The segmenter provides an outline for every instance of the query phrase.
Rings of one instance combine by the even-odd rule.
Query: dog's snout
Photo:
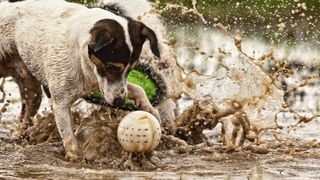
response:
[[[122,99],[126,97],[127,96],[127,92],[125,88],[121,88],[121,90],[120,88],[117,94],[116,92],[116,98],[122,98]]]
[[[127,95],[127,93],[126,89],[122,88],[120,89],[116,92],[114,92],[114,99],[112,104],[117,107],[120,107],[124,105],[124,102]]]

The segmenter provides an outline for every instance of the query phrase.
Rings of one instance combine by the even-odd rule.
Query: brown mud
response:
[[[236,67],[248,68],[246,72],[239,71],[234,67],[228,70],[227,75],[239,83],[240,91],[228,98],[218,97],[219,93],[212,90],[212,96],[204,96],[196,90],[190,90],[193,102],[190,106],[182,110],[174,120],[165,122],[163,131],[164,135],[153,155],[153,161],[157,166],[143,166],[129,170],[125,163],[128,159],[128,153],[124,152],[119,143],[116,136],[116,131],[119,121],[128,112],[90,105],[86,110],[74,108],[73,113],[75,134],[83,151],[83,160],[73,162],[66,158],[61,141],[54,122],[54,117],[50,110],[44,111],[33,119],[34,126],[29,129],[27,139],[19,139],[19,128],[15,122],[17,118],[8,119],[7,113],[19,114],[19,108],[14,109],[10,106],[19,106],[20,102],[18,98],[10,93],[4,93],[1,107],[0,144],[0,178],[8,179],[25,178],[47,178],[70,179],[88,178],[92,179],[109,178],[175,179],[183,179],[214,178],[221,179],[238,178],[242,179],[311,178],[320,179],[320,144],[318,140],[319,134],[311,134],[311,139],[304,136],[313,129],[319,127],[319,121],[317,115],[309,116],[292,108],[287,102],[283,101],[283,95],[274,85],[273,76],[263,72],[255,65],[256,69],[252,69],[252,65],[242,64]],[[201,89],[201,85],[205,85],[209,78],[218,84],[217,77],[202,76],[197,73],[196,77],[191,75],[186,77],[184,83],[189,87]],[[165,108],[158,110],[169,114],[176,106],[165,104]],[[267,103],[281,101],[282,109]],[[299,135],[299,139],[293,136],[306,126],[306,131]],[[254,86],[254,82],[249,79],[253,77],[259,80],[258,86]],[[275,108],[266,115],[261,117],[270,107]],[[222,66],[231,67],[226,60]],[[198,85],[192,85],[193,81],[197,81]],[[286,116],[282,114],[290,114],[294,116]],[[302,87],[309,84],[305,83]]]
[[[311,134],[311,139],[304,136],[320,125],[316,115],[306,116],[301,112],[293,110],[287,102],[282,101],[284,109],[277,107],[265,118],[257,121],[262,112],[273,106],[267,103],[282,98],[283,94],[279,94],[272,81],[261,71],[248,68],[253,73],[244,73],[232,67],[228,75],[239,82],[240,91],[231,98],[219,98],[217,94],[213,92],[211,96],[196,95],[193,99],[193,103],[185,109],[172,121],[165,122],[162,140],[153,155],[153,161],[158,166],[142,166],[129,171],[125,163],[128,158],[128,154],[122,150],[116,136],[116,131],[119,121],[128,112],[90,105],[86,110],[73,108],[74,127],[79,143],[83,151],[83,160],[73,162],[66,158],[61,141],[54,122],[54,117],[50,110],[38,114],[33,120],[34,126],[29,129],[27,139],[17,139],[19,132],[18,126],[15,122],[17,118],[8,119],[7,113],[19,114],[19,108],[15,109],[10,106],[19,106],[20,101],[10,93],[4,94],[1,106],[0,147],[0,178],[8,179],[25,178],[38,178],[75,179],[86,178],[90,179],[111,178],[176,179],[184,179],[213,178],[222,179],[237,178],[244,179],[309,178],[320,179],[320,144],[318,140],[319,134]],[[259,80],[261,90],[257,91],[252,90],[253,83],[246,74],[261,75]],[[167,108],[158,110],[168,113],[176,107],[163,105]],[[208,80],[206,76],[199,76],[198,81],[199,85]],[[293,136],[306,126],[306,132],[299,135],[299,139]],[[237,67],[246,68],[246,64]],[[286,113],[294,116],[282,116]],[[224,66],[230,66],[227,62]],[[257,117],[254,113],[259,113]]]
[[[176,139],[168,138],[163,138],[160,144],[154,153],[157,167],[153,168],[143,167],[136,171],[129,171],[123,164],[128,157],[117,140],[116,133],[117,124],[126,112],[118,110],[99,108],[86,117],[77,111],[73,113],[77,137],[83,150],[85,159],[78,162],[72,162],[65,158],[63,147],[54,123],[52,114],[48,112],[42,115],[38,115],[34,120],[34,126],[30,129],[28,141],[20,142],[12,142],[11,132],[3,130],[4,125],[14,133],[20,130],[13,128],[14,124],[2,122],[0,146],[0,178],[66,178],[70,179],[89,178],[125,178],[170,179],[205,178],[215,177],[223,179],[236,177],[241,178],[264,178],[268,179],[285,177],[320,178],[320,144],[315,141],[304,142],[300,141],[277,141],[266,141],[260,144],[253,144],[248,141],[242,146],[226,146],[221,142],[214,142],[199,138],[196,143],[193,136],[191,139],[185,138],[189,145],[181,143],[174,144]],[[186,111],[190,115],[194,115],[189,111],[199,111],[199,103],[196,103]],[[208,136],[216,136],[211,138],[223,140],[220,133]],[[178,129],[187,127],[185,123],[181,122],[177,124]],[[207,135],[201,134],[202,138]]]
[[[279,152],[272,150],[267,154],[251,153],[250,149],[242,152],[230,152],[218,145],[211,147],[190,147],[191,151],[183,153],[176,150],[157,151],[155,154],[160,160],[160,167],[156,170],[150,171],[120,171],[120,168],[110,168],[113,164],[106,164],[102,162],[85,163],[87,162],[73,163],[68,161],[61,155],[63,150],[61,144],[41,144],[24,147],[8,144],[2,142],[1,146],[7,149],[0,151],[0,158],[2,163],[0,165],[0,178],[65,178],[69,179],[90,178],[95,178],[118,177],[122,178],[129,177],[145,177],[149,179],[170,179],[193,178],[219,177],[225,179],[229,177],[234,177],[251,178],[255,179],[260,177],[267,178],[295,177],[298,178],[319,178],[320,168],[320,164],[319,155],[307,156],[292,155],[287,152]],[[312,150],[317,152],[317,149]]]
[[[159,109],[168,118],[164,123],[162,140],[153,155],[152,160],[157,166],[142,166],[130,171],[125,163],[129,156],[121,147],[117,139],[116,132],[119,121],[128,112],[101,107],[90,106],[84,110],[73,108],[73,117],[75,133],[83,152],[83,159],[77,162],[73,162],[66,158],[61,141],[54,122],[54,117],[50,110],[42,112],[33,119],[34,126],[29,129],[27,139],[20,139],[18,126],[15,122],[18,118],[5,114],[10,113],[19,114],[19,108],[12,108],[11,104],[18,107],[20,103],[19,99],[12,99],[10,93],[4,93],[3,83],[0,83],[0,123],[0,179],[33,178],[78,179],[127,178],[156,179],[209,179],[213,177],[217,179],[266,179],[289,178],[305,179],[309,178],[320,179],[319,108],[315,111],[307,109],[303,103],[297,105],[297,100],[286,99],[288,94],[294,94],[304,88],[315,84],[320,72],[309,72],[293,84],[283,87],[281,83],[298,72],[287,59],[277,60],[272,50],[258,58],[253,58],[243,46],[243,40],[239,33],[231,34],[223,25],[217,25],[225,34],[224,40],[219,39],[218,44],[224,42],[222,46],[209,53],[199,47],[182,44],[169,44],[172,49],[190,48],[196,58],[188,57],[190,62],[179,62],[187,51],[182,51],[180,55],[173,55],[169,62],[170,68],[164,70],[158,69],[166,80],[168,87],[168,96],[173,102],[173,106],[164,103]],[[188,99],[192,101],[191,105],[186,108],[177,107],[181,99]],[[201,66],[194,66],[197,55],[202,57]],[[205,21],[194,5],[192,12]],[[273,69],[269,71],[265,69],[265,64],[269,64]],[[216,67],[210,69],[209,62],[215,63]],[[157,63],[153,61],[153,66],[160,67]],[[318,67],[317,63],[312,67]]]

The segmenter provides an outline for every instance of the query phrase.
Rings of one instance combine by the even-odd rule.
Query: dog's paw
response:
[[[142,110],[143,110],[150,113],[155,116],[160,123],[161,125],[161,121],[159,113],[155,108],[150,105],[144,105],[146,106],[142,106]]]
[[[72,162],[79,162],[84,160],[82,154],[80,150],[68,151],[66,149],[66,153],[65,158]]]
[[[151,104],[152,103],[148,102],[150,101],[144,98],[140,98],[136,99],[136,104],[139,109],[150,113],[156,117],[156,118],[159,122],[161,125],[161,121],[159,113]]]
[[[158,112],[155,108],[152,107],[149,111],[149,112],[155,116],[159,122],[161,121],[160,116]]]
[[[84,159],[83,158],[82,152],[78,146],[76,141],[74,140],[70,140],[68,141],[66,142],[68,143],[64,143],[64,145],[65,155],[68,160],[74,162],[78,162]]]

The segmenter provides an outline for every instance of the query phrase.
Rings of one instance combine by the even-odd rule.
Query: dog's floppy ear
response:
[[[142,37],[143,37],[149,40],[151,49],[155,56],[158,56],[156,57],[160,58],[160,53],[158,45],[158,40],[155,33],[149,28],[143,24],[142,25],[141,33]]]
[[[89,47],[95,51],[93,52],[96,52],[100,50],[104,47],[112,43],[114,40],[108,32],[104,30],[101,30],[93,32],[93,34],[90,44],[89,42]]]

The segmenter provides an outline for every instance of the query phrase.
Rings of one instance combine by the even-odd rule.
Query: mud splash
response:
[[[270,77],[257,65],[245,63],[252,61],[245,57],[235,59],[224,56],[222,64],[213,75],[201,75],[195,72],[185,78],[186,86],[195,88],[182,96],[178,101],[175,122],[168,122],[164,128],[166,133],[154,154],[158,165],[156,169],[145,168],[134,172],[127,172],[123,164],[127,158],[127,154],[121,148],[116,136],[116,130],[118,122],[127,112],[92,105],[82,101],[78,102],[73,109],[74,124],[77,136],[85,153],[85,160],[81,162],[71,162],[65,158],[63,148],[49,107],[42,107],[42,112],[33,119],[34,126],[30,131],[30,139],[20,144],[13,143],[11,138],[17,130],[13,120],[17,115],[19,104],[18,93],[13,90],[16,86],[7,79],[3,90],[7,95],[1,106],[5,108],[1,121],[0,178],[66,178],[70,179],[87,178],[123,178],[128,177],[162,179],[201,178],[209,178],[213,176],[217,178],[264,178],[268,179],[286,177],[319,178],[320,160],[320,145],[318,141],[318,134],[307,134],[311,127],[320,125],[317,117],[309,121],[301,121],[301,117],[307,115],[295,107],[303,108],[304,104],[300,102],[299,107],[296,100],[289,104],[283,99],[285,90],[278,89]],[[168,113],[167,108],[174,109],[176,104],[168,107],[168,101],[164,108],[158,107],[160,111]],[[295,110],[287,112],[283,110],[283,103]],[[211,83],[220,87],[219,89],[212,88]],[[240,67],[246,71],[235,69]],[[238,59],[242,64],[236,64]],[[262,76],[256,78],[257,73]],[[207,90],[210,86],[211,90]]]
[[[154,153],[155,160],[158,166],[154,168],[144,167],[135,172],[127,172],[124,164],[128,154],[122,150],[116,136],[116,131],[119,121],[127,112],[93,105],[80,101],[73,107],[74,126],[75,132],[83,150],[85,159],[80,162],[71,162],[65,158],[63,148],[47,100],[42,105],[42,110],[33,120],[34,125],[29,131],[29,139],[17,143],[12,139],[19,130],[14,121],[19,113],[19,95],[15,90],[15,85],[8,79],[2,82],[0,88],[1,102],[0,151],[0,178],[66,178],[70,179],[89,178],[122,178],[129,177],[163,179],[206,178],[214,176],[218,178],[264,178],[268,179],[287,177],[319,178],[320,173],[319,114],[318,98],[313,99],[317,91],[318,81],[319,71],[316,67],[319,61],[309,57],[312,63],[306,64],[296,63],[307,61],[299,59],[290,60],[290,55],[280,57],[276,47],[268,49],[269,45],[264,45],[264,51],[258,52],[257,44],[251,44],[244,40],[238,32],[232,34],[224,25],[217,25],[223,32],[199,31],[200,37],[198,42],[188,44],[182,40],[189,36],[181,30],[176,37],[179,43],[168,43],[175,51],[176,61],[169,66],[173,69],[159,70],[167,79],[178,73],[177,79],[170,79],[168,100],[161,103],[158,108],[162,115],[167,118],[164,125],[164,135],[160,144]],[[196,1],[194,1],[192,11],[185,9],[186,13],[192,12],[197,14]],[[204,23],[203,16],[198,13]],[[253,47],[252,53],[248,47]]]
[[[159,160],[157,169],[153,170],[147,169],[134,172],[124,171],[122,164],[125,158],[125,154],[120,148],[118,143],[112,135],[115,132],[101,131],[106,129],[112,131],[113,127],[109,124],[102,127],[96,128],[94,133],[90,132],[91,128],[97,126],[84,123],[88,127],[83,131],[79,125],[78,132],[78,137],[84,134],[92,141],[86,141],[87,146],[83,146],[86,151],[90,156],[92,151],[95,157],[93,161],[71,162],[64,158],[64,154],[62,144],[58,139],[50,138],[44,142],[32,145],[30,144],[22,146],[9,142],[1,141],[0,158],[0,177],[5,178],[66,178],[70,179],[87,178],[143,178],[162,179],[201,178],[208,178],[213,176],[217,178],[225,178],[229,177],[236,178],[264,178],[268,179],[286,177],[300,177],[319,178],[319,167],[320,162],[319,147],[315,142],[307,144],[290,144],[275,142],[270,142],[259,145],[252,144],[240,149],[232,149],[228,148],[221,143],[201,143],[196,145],[192,145],[164,148],[163,143],[153,155]],[[219,134],[214,134],[214,139]],[[95,148],[85,148],[90,146]]]

